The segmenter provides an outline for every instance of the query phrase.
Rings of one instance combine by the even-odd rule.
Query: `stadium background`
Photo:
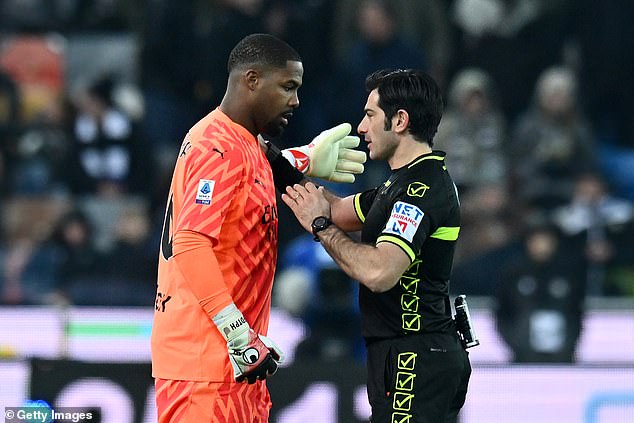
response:
[[[217,104],[224,90],[226,56],[233,44],[250,32],[272,32],[288,40],[304,57],[305,77],[298,108],[280,146],[304,144],[323,129],[343,121],[359,122],[365,94],[362,84],[365,73],[380,67],[422,67],[436,77],[447,96],[446,126],[436,140],[458,160],[450,166],[460,186],[465,218],[451,294],[467,293],[481,344],[471,352],[475,372],[461,422],[634,422],[634,248],[632,244],[634,183],[634,4],[625,0],[403,0],[386,2],[386,10],[362,0],[1,0],[0,5],[0,353],[0,408],[18,406],[41,398],[56,406],[100,407],[102,422],[142,422],[154,419],[148,345],[154,298],[154,275],[166,190],[178,144],[191,124]],[[367,419],[362,349],[359,345],[354,285],[334,269],[316,243],[308,242],[286,208],[280,205],[280,259],[270,334],[288,354],[288,362],[269,383],[274,403],[272,422],[355,422]],[[561,260],[582,273],[569,272],[577,299],[550,305],[535,303],[535,310],[562,306],[562,314],[580,300],[582,324],[572,358],[518,363],[496,322],[501,287],[510,281],[502,271],[522,250],[528,231],[547,222],[558,227],[562,239]],[[598,226],[579,227],[572,219],[576,184],[589,173],[603,181],[612,206]],[[541,93],[573,86],[572,110],[559,126],[535,112]],[[366,174],[350,187],[331,187],[343,194],[372,186],[386,177],[382,164],[369,164]],[[556,173],[539,153],[519,147],[533,144],[560,145],[564,138],[574,145],[559,151]],[[474,108],[488,111],[479,132],[463,128]],[[541,330],[552,335],[562,326],[550,315]],[[99,134],[94,123],[100,118],[103,130]]]

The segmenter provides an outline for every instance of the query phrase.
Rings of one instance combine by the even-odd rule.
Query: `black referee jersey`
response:
[[[366,339],[371,340],[428,332],[456,332],[452,322],[449,295],[449,281],[455,247],[460,227],[460,215],[457,191],[444,163],[445,152],[434,151],[417,158],[406,166],[393,171],[388,181],[376,188],[356,195],[354,201],[356,213],[363,223],[362,242],[372,244],[390,242],[400,247],[410,257],[411,265],[392,289],[383,293],[374,293],[361,284],[359,296],[363,322],[363,335]]]

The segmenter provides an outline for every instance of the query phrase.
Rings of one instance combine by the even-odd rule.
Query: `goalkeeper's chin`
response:
[[[262,130],[262,134],[273,138],[278,137],[282,135],[285,129],[288,124],[288,120],[281,120],[281,119],[270,123]]]

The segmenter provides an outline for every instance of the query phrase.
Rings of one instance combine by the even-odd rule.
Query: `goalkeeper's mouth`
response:
[[[287,126],[291,117],[293,116],[293,113],[291,112],[286,112],[288,113],[284,113],[281,117],[281,122],[283,126]]]

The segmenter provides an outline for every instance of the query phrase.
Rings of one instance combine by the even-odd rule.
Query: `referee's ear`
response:
[[[399,109],[396,113],[393,118],[393,129],[395,133],[400,134],[404,133],[408,129],[409,125],[409,115],[407,111],[403,109]]]

